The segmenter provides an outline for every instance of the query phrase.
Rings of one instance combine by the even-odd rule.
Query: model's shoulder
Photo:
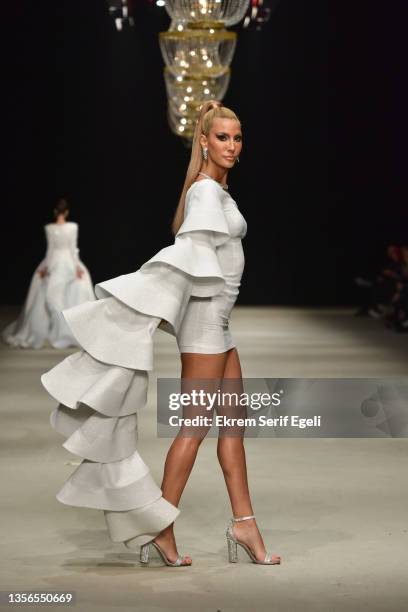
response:
[[[56,224],[52,222],[50,222],[44,226],[45,231],[48,232],[52,232],[53,230],[56,226]]]
[[[76,232],[78,229],[78,224],[74,222],[70,221],[68,222],[67,220],[64,225],[66,233],[67,232]]]
[[[191,188],[195,188],[204,191],[213,192],[218,193],[223,191],[222,187],[214,180],[210,178],[200,178],[192,183]]]
[[[52,223],[54,222],[49,223],[44,226],[47,231],[47,229],[49,230],[55,228],[61,229],[65,228],[66,229],[70,229],[77,228],[78,224],[74,222],[68,222],[68,221],[62,224]]]
[[[200,201],[201,202],[210,204],[215,203],[221,203],[224,196],[224,191],[221,186],[214,181],[210,179],[201,179],[194,182],[191,186],[187,193],[190,200]]]

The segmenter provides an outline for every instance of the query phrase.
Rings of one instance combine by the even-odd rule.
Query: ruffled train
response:
[[[58,492],[57,499],[65,504],[103,510],[109,534],[113,541],[122,542],[129,547],[143,545],[176,519],[181,511],[162,497],[162,493],[137,450],[138,413],[147,402],[148,373],[153,367],[153,336],[162,319],[166,322],[161,329],[176,336],[191,296],[211,297],[223,289],[225,282],[218,260],[215,246],[228,239],[228,230],[219,207],[207,213],[206,218],[190,216],[179,230],[174,245],[163,249],[134,273],[117,277],[95,286],[97,301],[80,305],[63,312],[68,326],[82,349],[66,358],[41,378],[46,390],[60,403],[51,416],[51,425],[66,438],[63,447],[84,459]]]

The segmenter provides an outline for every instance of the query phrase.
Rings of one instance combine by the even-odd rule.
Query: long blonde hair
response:
[[[222,106],[221,102],[215,100],[211,100],[202,105],[195,129],[193,138],[191,156],[187,171],[185,180],[177,208],[173,219],[172,226],[173,234],[176,234],[183,222],[184,217],[185,201],[186,193],[195,180],[202,166],[203,161],[200,142],[201,133],[208,137],[212,124],[214,118],[225,118],[239,120],[236,114],[229,108]]]

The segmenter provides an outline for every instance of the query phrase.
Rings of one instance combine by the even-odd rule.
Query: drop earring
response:
[[[239,156],[237,156],[236,159],[236,163],[239,163],[240,161]]]
[[[203,147],[202,150],[202,156],[205,162],[206,161],[208,160],[208,149]]]

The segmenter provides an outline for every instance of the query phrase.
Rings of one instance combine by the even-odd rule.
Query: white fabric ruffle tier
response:
[[[191,296],[212,297],[224,288],[225,283],[215,248],[230,238],[219,198],[206,202],[205,216],[198,206],[191,206],[187,216],[176,237],[174,245],[163,249],[141,267],[138,271],[103,282],[96,286],[97,301],[85,303],[63,312],[66,322],[82,350],[71,355],[41,377],[43,386],[60,404],[51,414],[51,425],[66,438],[63,447],[84,459],[57,494],[57,499],[66,505],[103,509],[111,540],[123,543],[130,547],[143,545],[176,519],[180,512],[178,508],[166,501],[137,450],[138,411],[145,406],[147,399],[148,373],[153,367],[153,336],[162,319],[168,322],[159,327],[176,336]]]

